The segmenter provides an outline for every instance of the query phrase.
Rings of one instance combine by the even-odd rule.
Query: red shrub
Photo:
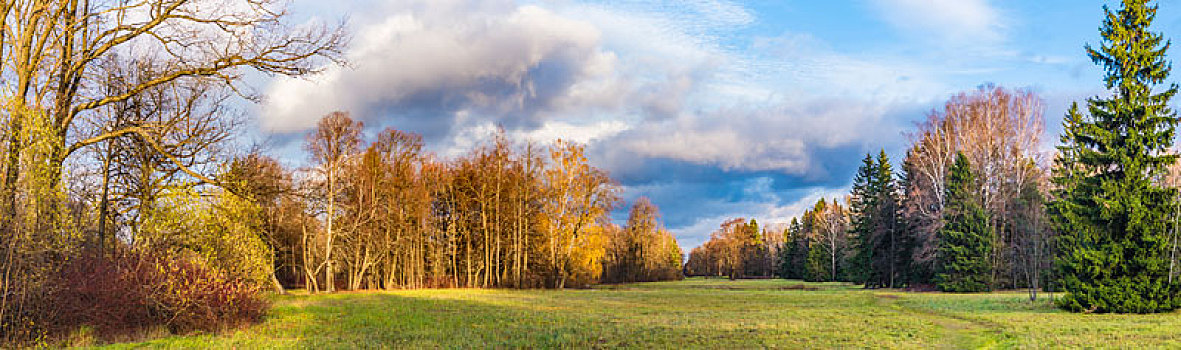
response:
[[[185,333],[193,331],[218,331],[228,327],[260,320],[268,305],[260,296],[257,288],[243,281],[229,279],[223,274],[200,263],[198,259],[179,255],[125,251],[105,257],[95,254],[85,254],[69,261],[60,271],[52,299],[56,305],[58,324],[67,332],[85,324],[95,328],[99,335],[106,338],[140,332],[155,327],[164,326],[174,333]]]

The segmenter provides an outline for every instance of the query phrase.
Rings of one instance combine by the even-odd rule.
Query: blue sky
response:
[[[647,195],[662,209],[664,221],[686,249],[701,244],[726,217],[754,217],[763,222],[785,222],[821,197],[843,196],[863,153],[884,149],[898,161],[907,144],[906,131],[951,95],[987,83],[1036,91],[1045,101],[1047,149],[1056,140],[1062,113],[1069,102],[1102,93],[1101,73],[1083,54],[1084,43],[1097,43],[1103,1],[915,0],[789,1],[641,1],[293,0],[292,9],[296,20],[337,21],[346,17],[353,39],[346,52],[350,67],[331,67],[312,79],[270,79],[260,83],[266,101],[251,109],[260,131],[284,150],[298,150],[300,137],[322,115],[333,110],[349,110],[373,132],[388,126],[423,134],[431,151],[451,157],[486,139],[498,125],[516,138],[547,142],[559,137],[586,143],[591,162],[610,171],[625,189],[625,200]],[[1155,26],[1166,34],[1181,33],[1181,3],[1164,2]]]

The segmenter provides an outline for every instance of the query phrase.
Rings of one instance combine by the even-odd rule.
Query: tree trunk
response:
[[[286,292],[284,288],[273,271],[272,271],[270,275],[270,278],[273,286],[278,294],[286,294]]]
[[[99,224],[98,245],[100,254],[105,254],[106,250],[107,232],[107,221],[109,214],[109,181],[111,168],[112,146],[109,142],[107,146],[107,151],[103,159],[103,168],[102,187],[99,212]]]
[[[331,257],[334,234],[333,228],[335,212],[335,195],[334,170],[335,164],[331,164],[328,170],[328,192],[329,200],[327,216],[327,233],[325,247],[325,290],[330,293],[334,291],[334,271]]]

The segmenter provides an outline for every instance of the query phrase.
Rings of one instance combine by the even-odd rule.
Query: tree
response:
[[[995,230],[1001,233],[996,238],[998,248],[990,258],[996,274],[1014,276],[1017,271],[1003,257],[1011,254],[1010,247],[1003,245],[1012,239],[1005,236],[1006,212],[1018,196],[1025,182],[1030,181],[1029,162],[1038,162],[1040,150],[1040,140],[1044,127],[1042,100],[1035,94],[1027,90],[1010,90],[991,85],[985,85],[973,91],[957,94],[947,101],[941,109],[932,111],[911,137],[913,143],[903,162],[905,198],[903,211],[910,227],[908,240],[913,244],[911,275],[924,283],[926,276],[932,276],[937,245],[936,233],[943,224],[942,220],[947,183],[946,176],[958,153],[963,153],[967,157],[978,180],[978,184],[972,188],[979,196]],[[1002,282],[1013,282],[1011,278]]]
[[[875,273],[873,263],[878,230],[877,225],[878,221],[880,192],[879,183],[878,166],[871,155],[867,153],[855,176],[852,189],[850,210],[851,218],[851,236],[855,239],[854,255],[851,260],[850,273],[853,280],[865,284],[867,288],[880,281],[872,280]]]
[[[797,217],[793,217],[786,232],[784,247],[779,250],[780,254],[778,272],[779,276],[786,279],[803,279],[805,275],[805,264],[808,248],[808,236]]]
[[[704,244],[691,251],[687,268],[689,275],[713,276],[726,276],[733,279],[755,276],[766,276],[771,273],[768,264],[766,245],[761,242],[762,235],[758,229],[757,221],[753,220],[748,221],[743,218],[735,218],[724,221],[717,230],[710,234],[710,239]]]
[[[773,275],[772,267],[768,256],[771,252],[767,243],[769,240],[765,238],[765,233],[753,217],[746,225],[743,230],[741,251],[742,259],[742,277],[768,277]]]
[[[1054,233],[1051,229],[1046,214],[1047,208],[1044,197],[1037,182],[1031,181],[1025,187],[1011,211],[1012,221],[1013,241],[1015,264],[1022,270],[1031,301],[1036,301],[1038,293],[1043,285],[1041,281],[1048,279],[1047,272],[1052,266],[1052,253]]]
[[[1181,271],[1179,264],[1179,243],[1181,243],[1181,162],[1176,162],[1169,166],[1164,178],[1160,180],[1161,184],[1170,188],[1174,189],[1174,198],[1171,219],[1169,223],[1169,254],[1170,258],[1169,267],[1169,284],[1178,281],[1178,275]],[[1177,154],[1176,149],[1172,153]]]
[[[622,229],[614,228],[608,236],[608,245],[607,254],[603,262],[603,281],[612,283],[627,282],[645,282],[677,279],[681,277],[681,265],[682,253],[674,237],[667,231],[663,229],[658,221],[660,210],[645,197],[640,197],[633,205],[628,218],[627,225]]]
[[[185,182],[219,183],[209,176],[211,169],[193,169],[194,157],[186,152],[198,149],[181,129],[152,118],[133,123],[108,111],[117,104],[130,102],[148,94],[178,92],[179,88],[203,84],[253,97],[239,82],[247,69],[268,74],[299,76],[317,71],[323,59],[337,60],[346,35],[338,28],[315,25],[293,25],[287,22],[284,2],[269,0],[229,0],[214,6],[199,0],[91,1],[70,0],[0,0],[0,75],[4,76],[3,116],[0,120],[0,186],[0,266],[5,281],[19,281],[0,285],[0,337],[20,333],[9,328],[29,324],[12,317],[26,317],[33,308],[28,295],[45,294],[38,291],[41,276],[49,275],[85,244],[77,238],[85,232],[97,232],[98,244],[108,251],[119,241],[112,238],[131,222],[137,226],[142,220],[126,220],[126,207],[115,208],[111,166],[121,149],[110,141],[130,139],[181,172]],[[98,227],[91,231],[86,198],[70,197],[69,186],[81,186],[85,178],[66,169],[84,168],[86,161],[74,156],[91,150],[100,154],[103,182],[98,212]],[[104,81],[106,66],[111,63],[144,71],[143,79],[127,79],[114,88]],[[174,105],[160,111],[156,116],[184,114]],[[157,173],[149,177],[157,180],[165,177]]]
[[[275,290],[282,294],[284,289],[276,274],[284,265],[277,256],[292,253],[287,249],[291,246],[293,233],[290,226],[284,226],[282,205],[284,197],[293,195],[293,185],[291,176],[275,159],[261,154],[256,151],[243,156],[236,157],[221,178],[231,194],[235,193],[257,209],[255,221],[247,221],[256,225],[249,229],[256,233],[267,245],[270,252],[270,279]]]
[[[871,279],[876,281],[876,285],[894,288],[899,270],[899,265],[904,264],[906,259],[900,255],[899,218],[899,204],[898,193],[893,171],[889,158],[885,151],[881,150],[876,160],[876,174],[873,180],[875,184],[876,207],[872,214],[873,228],[872,252],[870,262]]]
[[[1173,143],[1177,119],[1167,104],[1177,92],[1177,84],[1166,84],[1171,67],[1165,56],[1170,45],[1161,34],[1149,30],[1159,8],[1145,0],[1125,0],[1119,10],[1114,11],[1106,7],[1099,48],[1086,46],[1087,55],[1105,71],[1104,85],[1113,93],[1109,98],[1094,97],[1087,100],[1087,113],[1081,116],[1076,108],[1071,108],[1064,124],[1065,148],[1054,181],[1063,187],[1055,205],[1055,222],[1062,233],[1059,267],[1064,288],[1067,292],[1060,305],[1070,311],[1146,313],[1174,310],[1181,305],[1178,283],[1169,279],[1168,214],[1173,210],[1174,190],[1155,181],[1178,157],[1165,152]]]
[[[348,290],[360,290],[362,282],[383,257],[382,250],[387,242],[382,239],[380,222],[391,214],[386,206],[388,199],[385,178],[389,173],[380,153],[375,147],[370,146],[345,166],[337,175],[338,185],[341,189],[341,200],[336,203],[339,207],[340,219],[337,223],[336,230],[332,234],[339,243],[335,250],[339,251],[340,267],[345,273],[345,285]],[[329,210],[330,215],[336,215],[337,211]]]
[[[806,226],[811,228],[810,233],[808,257],[808,275],[810,280],[823,281],[836,281],[845,279],[847,267],[848,242],[849,220],[847,209],[834,199],[830,202],[821,199],[814,207],[806,219]]]
[[[552,163],[545,173],[547,192],[545,207],[549,219],[548,226],[550,231],[549,254],[551,266],[554,270],[556,279],[554,285],[559,288],[563,288],[569,276],[569,263],[575,248],[584,239],[582,230],[592,225],[605,216],[616,203],[618,189],[604,172],[587,164],[583,146],[558,139],[551,149],[550,159]]]
[[[334,221],[338,213],[336,204],[341,192],[338,182],[349,157],[358,152],[361,140],[362,123],[351,119],[347,112],[335,112],[329,114],[320,120],[315,130],[308,134],[305,146],[310,153],[316,166],[315,170],[322,180],[322,197],[326,203],[325,210],[326,231],[323,246],[323,262],[317,267],[316,271],[323,269],[324,275],[325,290],[331,293],[334,289],[334,272],[332,255],[335,233]]]
[[[386,129],[369,148],[379,156],[381,174],[375,190],[379,203],[374,224],[378,251],[373,253],[381,256],[375,260],[381,273],[379,279],[385,289],[401,286],[418,287],[424,284],[427,272],[425,267],[428,237],[432,233],[423,228],[430,227],[432,196],[429,186],[432,180],[438,182],[438,166],[431,163],[422,150],[423,144],[421,136],[393,129]]]
[[[972,190],[977,180],[971,169],[967,157],[960,153],[949,171],[944,216],[944,224],[938,233],[937,270],[935,278],[936,287],[945,292],[978,292],[991,290],[992,265],[989,260],[993,247],[993,228],[976,192]]]

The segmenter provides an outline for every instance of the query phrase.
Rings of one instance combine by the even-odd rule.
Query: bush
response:
[[[100,338],[134,335],[162,327],[173,333],[187,333],[195,331],[214,332],[242,324],[260,320],[268,306],[254,285],[240,279],[227,278],[225,274],[209,267],[194,255],[133,251],[121,251],[105,257],[99,254],[88,253],[68,261],[56,279],[52,299],[58,312],[55,316],[61,335],[84,326],[93,327]]]

